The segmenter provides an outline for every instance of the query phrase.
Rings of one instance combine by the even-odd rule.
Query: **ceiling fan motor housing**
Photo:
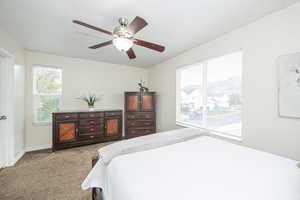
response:
[[[126,18],[119,18],[119,20],[120,26],[115,27],[113,31],[113,36],[115,37],[132,38],[133,36],[133,34],[132,33],[128,31],[127,27],[128,23],[128,19]]]
[[[113,36],[116,37],[130,38],[134,36],[128,31],[126,27],[121,26],[117,26],[119,27],[114,28],[113,32]]]

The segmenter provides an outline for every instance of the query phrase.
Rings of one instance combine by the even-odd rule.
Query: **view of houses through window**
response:
[[[242,54],[243,52],[237,52],[209,60],[204,62],[190,66],[184,67],[177,70],[177,122],[183,123],[194,126],[200,127],[221,133],[239,137],[241,136],[241,114],[242,110],[241,95]]]
[[[57,68],[34,66],[33,69],[33,87],[34,121],[36,123],[47,123],[51,122],[52,116],[52,112],[58,111],[59,107],[62,90],[62,70]]]

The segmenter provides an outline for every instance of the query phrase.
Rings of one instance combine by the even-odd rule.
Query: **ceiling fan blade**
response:
[[[91,49],[95,49],[106,46],[112,44],[112,40],[109,41],[97,44],[93,46],[88,47]]]
[[[134,39],[134,43],[141,46],[157,51],[162,52],[165,50],[165,47],[157,44],[152,43],[138,39]]]
[[[138,16],[136,16],[134,20],[127,26],[128,31],[129,31],[133,34],[137,33],[139,31],[144,28],[144,27],[148,25],[148,23],[142,18]]]
[[[99,39],[104,40],[108,38],[105,36],[101,37],[98,33],[94,34],[88,33],[81,31],[76,31],[76,33],[81,34],[79,35],[83,36],[95,39]]]
[[[131,48],[126,52],[129,58],[131,59],[135,59],[136,57],[136,56],[132,48]]]
[[[94,30],[107,34],[111,35],[113,34],[109,31],[96,27],[85,23],[77,20],[73,20],[73,23],[81,25]]]

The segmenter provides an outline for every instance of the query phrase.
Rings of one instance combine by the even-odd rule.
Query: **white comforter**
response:
[[[110,163],[106,165],[102,162],[98,162],[82,185],[83,190],[92,187],[99,187],[103,188],[104,196],[105,200],[222,200],[300,200],[300,169],[296,167],[296,161],[232,144],[206,136],[202,136],[197,138],[190,140],[145,151],[127,154],[114,157]]]
[[[121,155],[137,152],[148,150],[164,146],[181,142],[198,137],[202,136],[205,132],[198,130],[200,129],[195,129],[189,128],[187,132],[186,129],[181,129],[153,134],[144,136],[129,140],[124,140],[104,147],[98,150],[99,154],[101,158],[100,162],[103,162],[103,164],[108,164],[114,158]]]

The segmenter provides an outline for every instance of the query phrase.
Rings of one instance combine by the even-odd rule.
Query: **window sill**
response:
[[[191,128],[195,128],[205,131],[210,135],[218,137],[224,139],[230,140],[236,142],[242,142],[242,138],[237,136],[233,136],[228,134],[218,132],[203,128],[199,126],[193,125],[188,123],[177,121],[176,120],[176,125],[183,127]]]

